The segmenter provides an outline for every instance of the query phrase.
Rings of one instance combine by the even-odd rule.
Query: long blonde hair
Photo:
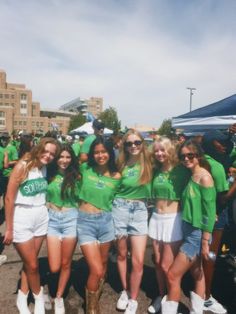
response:
[[[123,137],[119,152],[119,155],[117,161],[117,166],[120,173],[121,173],[127,164],[127,163],[129,159],[129,154],[125,146],[125,143],[127,139],[130,135],[135,135],[139,137],[142,142],[142,148],[140,153],[138,162],[140,165],[140,170],[141,168],[139,182],[141,185],[146,184],[151,181],[152,177],[153,169],[151,161],[151,155],[147,148],[143,138],[141,134],[136,130],[134,129],[130,129]]]
[[[24,171],[24,172],[21,179],[20,177],[20,180],[21,182],[27,177],[30,170],[34,168],[38,168],[40,165],[40,157],[43,153],[47,144],[54,144],[56,147],[56,154],[55,156],[56,158],[59,152],[59,144],[57,140],[53,138],[47,137],[40,139],[40,143],[33,147],[31,151],[23,155],[23,157],[19,160],[25,164]]]
[[[176,146],[173,141],[171,141],[168,137],[162,136],[161,137],[155,140],[153,144],[152,152],[153,158],[155,164],[155,168],[160,169],[162,165],[155,157],[155,146],[156,144],[160,144],[165,150],[166,154],[167,154],[169,163],[171,167],[175,167],[178,163],[178,159]]]

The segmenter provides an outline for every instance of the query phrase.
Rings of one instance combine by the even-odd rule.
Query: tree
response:
[[[171,137],[173,133],[172,128],[171,119],[164,119],[157,133],[160,135],[164,135],[168,137]]]
[[[112,129],[114,133],[116,133],[120,130],[121,126],[121,122],[118,118],[117,112],[115,108],[111,107],[110,107],[104,111],[100,114],[99,114],[98,118],[102,120],[104,123],[106,128]]]
[[[71,117],[69,126],[68,131],[69,132],[74,129],[79,127],[85,123],[86,121],[86,117],[84,116],[80,113],[79,114],[72,117]]]

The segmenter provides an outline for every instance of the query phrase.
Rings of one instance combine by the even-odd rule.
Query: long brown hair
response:
[[[141,169],[139,181],[142,185],[147,183],[151,181],[152,177],[153,169],[151,161],[151,155],[147,148],[143,138],[141,134],[136,130],[135,129],[131,129],[123,136],[121,146],[119,151],[119,155],[117,160],[117,164],[119,172],[122,173],[122,172],[126,165],[129,159],[129,154],[125,146],[125,143],[129,135],[135,135],[139,137],[142,142],[142,148],[140,153],[138,162],[140,165]]]

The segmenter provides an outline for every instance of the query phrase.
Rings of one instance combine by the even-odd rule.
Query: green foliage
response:
[[[160,135],[164,135],[168,137],[171,137],[172,135],[172,128],[171,119],[167,119],[163,120],[163,121],[160,127],[161,128],[159,128],[157,133]]]
[[[98,117],[100,119],[104,122],[106,128],[112,129],[114,133],[116,133],[120,130],[121,126],[121,122],[118,118],[117,112],[115,108],[111,107],[109,107],[109,108],[102,112]]]
[[[68,133],[72,130],[79,127],[85,123],[86,121],[86,117],[84,116],[80,113],[79,114],[72,117],[71,117],[69,126]]]

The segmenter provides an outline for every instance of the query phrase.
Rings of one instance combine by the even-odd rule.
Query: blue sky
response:
[[[104,97],[104,108],[111,106],[116,108],[123,125],[145,124],[158,127],[164,119],[186,113],[189,109],[189,92],[185,87],[196,87],[193,97],[193,109],[207,105],[236,93],[236,43],[235,39],[236,27],[236,1],[232,0],[123,0],[21,0],[0,0],[0,36],[1,40],[0,67],[6,71],[8,82],[25,83],[33,93],[33,99],[40,102],[42,108],[56,109],[61,105],[77,97],[86,98],[93,96]]]

